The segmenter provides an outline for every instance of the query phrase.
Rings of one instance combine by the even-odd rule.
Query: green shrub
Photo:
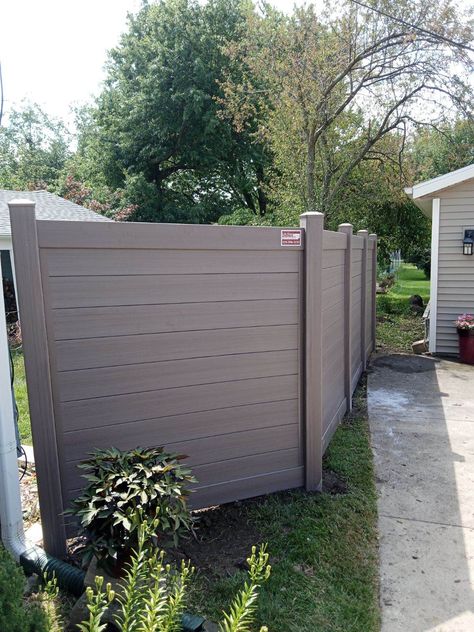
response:
[[[48,632],[49,627],[47,617],[38,604],[25,604],[24,599],[25,578],[22,570],[6,550],[0,546],[0,631],[5,632]]]
[[[161,448],[138,448],[128,451],[111,448],[104,450],[97,450],[78,466],[87,471],[84,476],[88,483],[82,495],[74,501],[71,509],[66,512],[79,517],[82,530],[87,539],[85,562],[96,556],[101,565],[113,573],[129,556],[133,547],[137,545],[138,526],[137,511],[141,510],[142,520],[151,521],[160,520],[155,536],[159,539],[170,535],[176,545],[182,532],[192,529],[192,519],[187,506],[188,486],[195,480],[190,471],[181,465],[182,456],[167,453]]]
[[[119,607],[114,619],[119,632],[178,632],[181,628],[181,618],[185,609],[189,582],[194,570],[189,564],[182,563],[180,569],[173,568],[164,562],[164,553],[157,550],[151,542],[159,521],[140,522],[137,531],[137,545],[133,552],[125,577],[120,583],[116,594],[109,583],[103,588],[103,577],[96,577],[94,590],[89,587],[86,591],[89,613],[88,619],[78,626],[81,632],[99,632],[105,629],[104,619],[108,608],[114,600],[118,601]],[[219,627],[219,632],[249,632],[256,611],[259,588],[269,577],[268,555],[263,546],[258,552],[254,546],[251,555],[247,561],[249,568],[249,577],[241,591],[237,594]],[[261,628],[260,632],[265,632],[266,628]]]
[[[423,248],[415,248],[411,254],[408,260],[409,262],[414,264],[417,268],[423,271],[428,279],[430,279],[431,267],[431,250]]]

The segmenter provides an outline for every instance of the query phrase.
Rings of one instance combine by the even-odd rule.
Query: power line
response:
[[[459,48],[474,52],[474,48],[460,42],[457,42],[447,37],[433,31],[420,27],[401,18],[392,15],[382,10],[364,3],[359,0],[350,0],[351,2],[381,15],[424,34],[429,35]]]

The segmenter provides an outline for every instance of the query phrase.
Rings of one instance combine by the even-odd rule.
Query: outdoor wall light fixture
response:
[[[468,229],[464,231],[463,248],[463,255],[473,255],[474,243],[474,229]]]

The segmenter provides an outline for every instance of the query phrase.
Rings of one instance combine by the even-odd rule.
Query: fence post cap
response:
[[[339,223],[338,230],[340,232],[352,232],[353,230],[353,225],[350,223],[341,223],[340,225]]]
[[[368,230],[364,229],[362,230],[357,231],[357,235],[361,236],[362,237],[368,237],[369,233],[368,234]]]
[[[9,201],[8,204],[9,208],[21,206],[29,206],[34,207],[36,202],[30,199],[16,198],[14,199]]]
[[[307,212],[300,214],[300,218],[313,217],[324,217],[324,213],[313,211],[307,211]]]

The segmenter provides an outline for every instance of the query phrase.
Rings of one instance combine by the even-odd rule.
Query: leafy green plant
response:
[[[104,580],[100,575],[95,578],[95,592],[89,585],[86,590],[87,602],[87,607],[89,611],[89,616],[88,620],[78,624],[78,629],[82,632],[104,632],[107,627],[107,623],[102,623],[102,619],[108,607],[113,601],[115,594],[111,587],[110,583],[106,584],[105,590],[102,589]]]
[[[219,627],[219,632],[249,632],[253,621],[257,605],[257,601],[260,587],[270,577],[271,567],[268,563],[269,556],[264,545],[258,551],[254,545],[251,556],[247,560],[249,567],[249,580],[245,582],[243,589],[237,594],[232,603],[228,613],[224,613],[224,617],[222,622]],[[261,627],[259,632],[267,632],[267,627]]]
[[[192,527],[192,519],[187,506],[188,486],[196,480],[188,469],[181,465],[182,456],[166,453],[161,447],[151,448],[138,448],[128,451],[122,451],[115,448],[97,450],[79,466],[87,472],[84,476],[88,483],[82,495],[73,502],[69,513],[79,518],[82,531],[87,539],[85,562],[96,556],[99,562],[111,572],[119,568],[130,556],[132,548],[136,547],[140,522],[147,521],[156,525],[155,537],[161,539],[170,535],[176,545],[181,534]]]
[[[61,611],[59,596],[59,589],[57,579],[54,573],[52,577],[50,577],[45,573],[43,576],[43,587],[35,596],[35,601],[41,609],[43,613],[47,623],[46,625],[48,632],[63,632],[64,628],[64,622]]]
[[[164,553],[153,546],[152,538],[159,521],[155,520],[140,522],[137,531],[137,544],[133,551],[125,576],[120,582],[116,598],[120,607],[115,617],[115,625],[120,632],[179,632],[181,628],[181,618],[185,608],[189,582],[194,570],[190,565],[183,562],[179,570],[164,562]],[[219,632],[250,632],[250,626],[254,619],[260,585],[271,575],[265,546],[258,550],[254,546],[251,555],[247,560],[249,567],[249,579],[235,598],[219,627]],[[106,629],[103,621],[106,610],[116,596],[109,586],[103,591],[103,578],[96,578],[96,589],[89,588],[86,592],[90,619],[79,625],[80,632],[102,632]],[[259,632],[266,632],[266,628],[262,627]]]
[[[49,632],[48,619],[38,603],[33,602],[29,604],[24,602],[24,596],[25,578],[22,570],[6,550],[0,546],[0,630],[7,632]]]

